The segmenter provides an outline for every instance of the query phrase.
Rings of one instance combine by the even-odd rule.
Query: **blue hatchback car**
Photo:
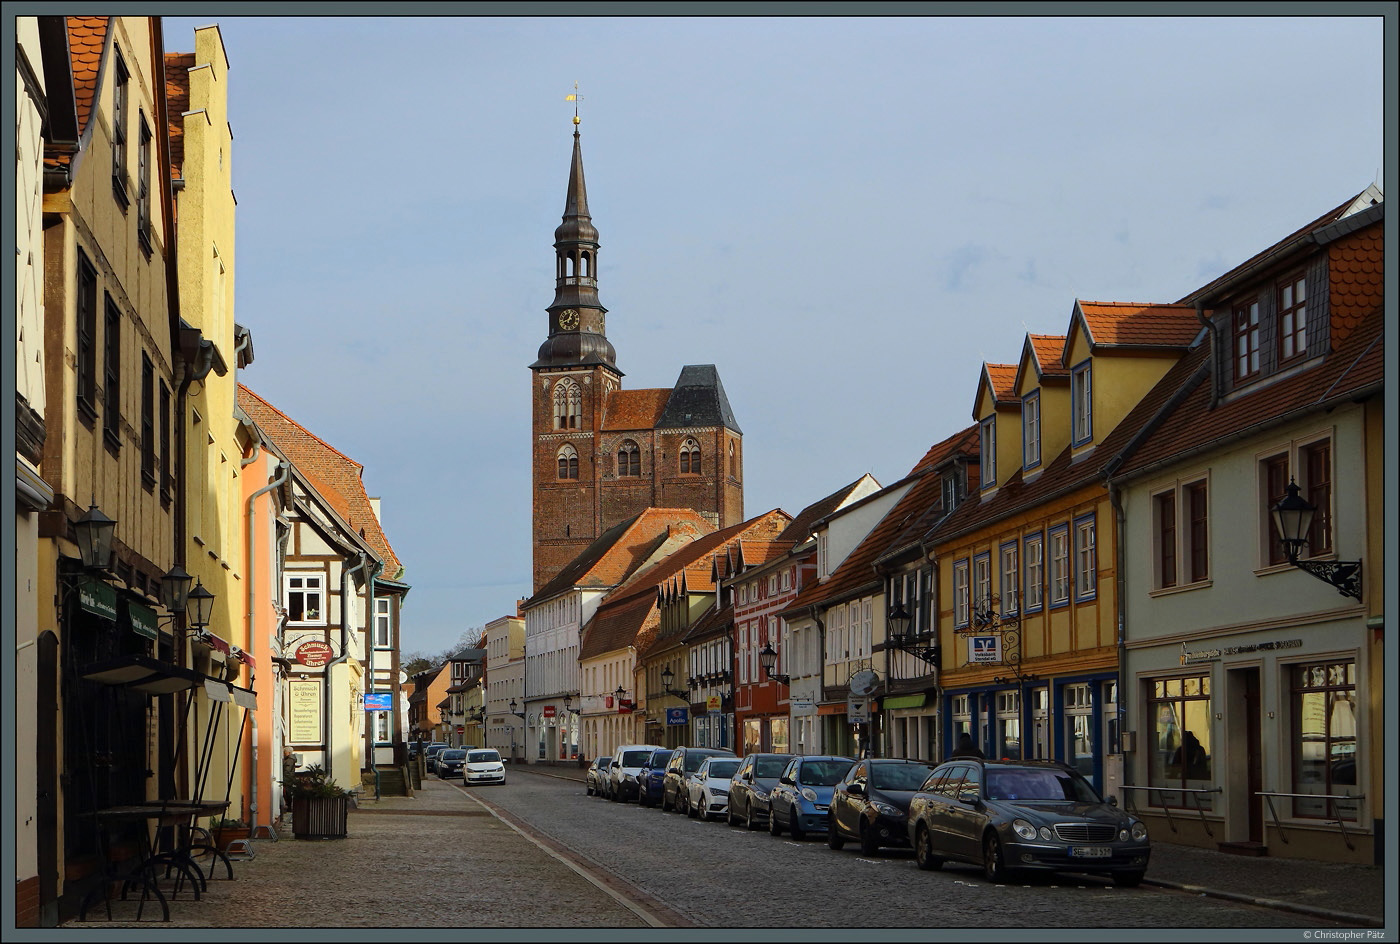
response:
[[[787,829],[793,839],[801,841],[810,833],[825,834],[828,812],[834,785],[841,781],[854,762],[853,758],[835,755],[796,756],[783,771],[770,796],[769,832],[775,836],[780,835],[783,829]]]
[[[667,763],[674,752],[669,749],[656,749],[642,766],[637,776],[639,804],[644,807],[659,806],[662,798],[665,772]]]

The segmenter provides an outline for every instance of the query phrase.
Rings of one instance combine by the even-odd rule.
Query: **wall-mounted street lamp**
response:
[[[901,602],[897,602],[887,611],[887,643],[890,647],[909,654],[933,666],[939,665],[941,658],[941,648],[937,645],[923,645],[914,634],[908,632],[912,618]]]
[[[112,541],[117,521],[106,516],[93,502],[85,515],[73,524],[76,541],[84,568],[91,570],[96,569],[106,569],[110,564]]]
[[[1289,563],[1336,588],[1340,594],[1362,601],[1362,561],[1326,561],[1300,560],[1299,555],[1304,545],[1308,544],[1307,536],[1317,510],[1316,506],[1300,496],[1300,489],[1291,478],[1285,496],[1274,508],[1272,513]]]
[[[566,712],[575,715],[581,714],[581,709],[575,709],[571,707],[572,701],[572,696],[566,693],[562,698],[563,706]]]
[[[186,607],[194,578],[189,574],[177,562],[161,579],[161,589],[160,594],[162,603],[169,612],[173,614],[183,611]]]
[[[777,663],[778,655],[769,642],[759,653],[759,663],[768,679],[776,681],[784,685],[790,685],[790,675],[774,673],[773,670]]]
[[[187,614],[192,628],[197,631],[202,631],[207,627],[210,621],[215,595],[202,586],[202,582],[197,581],[194,589],[189,591],[187,603]]]
[[[662,671],[661,676],[664,692],[669,695],[687,701],[689,701],[688,692],[675,690],[671,686],[676,674],[668,667]]]
[[[522,719],[522,720],[526,717],[526,713],[518,710],[518,704],[515,699],[512,699],[509,704],[509,710],[511,714]]]

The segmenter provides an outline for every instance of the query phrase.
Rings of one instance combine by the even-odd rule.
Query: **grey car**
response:
[[[731,779],[729,791],[729,802],[726,815],[729,825],[734,826],[742,822],[747,829],[754,830],[768,824],[770,793],[775,788],[782,773],[794,755],[786,753],[753,753],[745,756],[742,763]]]
[[[1119,886],[1132,887],[1141,883],[1151,854],[1147,827],[1110,801],[1106,802],[1079,772],[1064,764],[1046,761],[1000,762],[958,758],[937,767],[909,803],[908,831],[918,865],[925,870],[939,869],[947,859],[980,865],[989,881],[1003,883],[1019,871],[1068,871],[1107,875]]]
[[[705,758],[713,756],[734,756],[732,751],[722,748],[710,748],[682,746],[676,749],[668,762],[662,788],[661,807],[663,811],[675,810],[683,812],[687,811],[688,801],[686,782],[689,776],[697,770]]]

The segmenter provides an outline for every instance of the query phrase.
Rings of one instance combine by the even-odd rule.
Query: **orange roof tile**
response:
[[[606,397],[601,428],[606,431],[641,430],[651,430],[655,428],[663,413],[667,402],[673,391],[669,389],[641,389],[637,390],[615,390]]]
[[[690,509],[664,509],[650,508],[606,530],[527,601],[526,606],[576,587],[603,589],[615,587],[657,556],[713,531],[714,527],[699,513]]]
[[[1383,223],[1378,223],[1340,239],[1328,246],[1330,297],[1329,312],[1333,344],[1340,345],[1384,295],[1384,274]]]
[[[254,422],[258,428],[312,485],[343,521],[360,535],[384,564],[382,575],[390,579],[399,579],[403,569],[379,523],[362,482],[363,467],[313,434],[241,383],[238,388],[238,405]]]
[[[1203,329],[1193,306],[1179,305],[1097,302],[1076,300],[1074,316],[1083,325],[1086,337],[1093,349],[1104,347],[1162,348],[1184,351]]]
[[[1026,352],[1022,359],[1033,361],[1040,382],[1067,381],[1071,373],[1062,363],[1064,347],[1067,339],[1064,335],[1049,335],[1027,334]],[[1020,379],[1018,372],[1018,384]]]
[[[182,176],[183,156],[183,113],[189,109],[190,91],[188,70],[195,65],[195,53],[168,53],[164,56],[166,68],[166,90],[171,168],[171,176],[178,179]]]
[[[102,16],[67,16],[67,23],[80,137],[84,133],[96,104],[102,56],[104,52],[110,17]]]
[[[1017,366],[1009,364],[994,364],[988,363],[984,365],[984,370],[991,385],[993,394],[996,400],[1016,400],[1015,387],[1015,381]]]

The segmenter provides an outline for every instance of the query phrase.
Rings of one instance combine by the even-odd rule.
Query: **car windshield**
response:
[[[987,798],[996,800],[1043,801],[1069,801],[1085,803],[1097,803],[1102,801],[1087,780],[1069,770],[1014,768],[987,771]]]
[[[791,757],[778,757],[760,757],[755,762],[755,776],[759,778],[776,778],[780,777]]]
[[[798,780],[799,784],[813,786],[833,786],[842,779],[851,766],[851,761],[826,760],[805,762],[801,765]]]
[[[495,750],[478,750],[469,752],[468,763],[500,762],[500,754]]]
[[[449,749],[440,752],[439,760],[460,760],[464,758],[466,754],[466,750],[457,750]]]
[[[618,765],[624,767],[639,767],[643,765],[650,756],[651,752],[646,750],[637,750],[635,751],[625,751],[621,757],[617,762]]]
[[[917,791],[926,779],[932,768],[922,764],[871,764],[870,783],[874,789],[901,791]]]
[[[649,761],[649,766],[656,768],[663,768],[669,760],[673,752],[671,751],[655,751],[652,755]]]
[[[708,775],[712,778],[727,778],[732,777],[739,765],[739,761],[736,759],[725,761],[712,761],[708,768]]]
[[[694,773],[707,757],[714,755],[707,753],[703,754],[693,753],[687,753],[683,762],[683,768],[686,773]]]

